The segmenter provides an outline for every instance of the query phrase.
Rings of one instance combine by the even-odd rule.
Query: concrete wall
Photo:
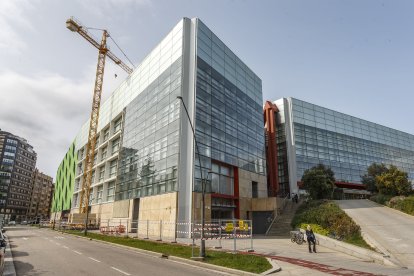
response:
[[[268,193],[267,189],[266,176],[254,173],[241,169],[239,169],[239,196],[240,218],[243,219],[248,219],[248,211],[256,211],[255,209],[258,204],[257,202],[260,202],[267,199],[267,193]],[[252,195],[252,183],[253,181],[258,183],[258,197],[253,202]],[[274,207],[271,204],[261,203],[261,205],[270,206],[269,208]],[[274,210],[272,209],[266,209],[269,210]]]
[[[278,206],[277,205],[277,201],[276,197],[272,197],[268,198],[253,198],[252,201],[252,211],[271,211],[275,210]]]
[[[144,236],[148,234],[149,237],[156,237],[160,236],[162,239],[169,238],[173,238],[175,235],[175,231],[176,227],[175,223],[177,218],[177,202],[178,192],[171,192],[173,193],[164,194],[141,198],[140,200],[139,217],[140,222],[144,225],[138,228],[138,232],[140,236]],[[163,223],[160,229],[160,220]],[[148,220],[148,224],[144,223]]]
[[[91,208],[91,213],[96,214],[98,221],[102,221],[110,219],[113,217],[113,207],[114,203],[112,202],[108,203],[107,203],[92,205]]]

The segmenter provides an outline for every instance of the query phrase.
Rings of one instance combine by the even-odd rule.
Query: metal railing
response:
[[[100,233],[100,234],[161,241],[165,241],[175,243],[179,242],[184,243],[192,243],[193,249],[197,242],[201,243],[201,221],[175,221],[151,220],[134,220],[123,218],[125,219],[103,219],[94,224],[88,224],[88,233]],[[205,222],[203,240],[207,241],[211,247],[222,248],[222,241],[226,239],[226,245],[228,249],[253,251],[253,229],[251,220],[246,220],[232,219],[230,220],[214,220]],[[66,220],[44,220],[39,223],[39,227],[46,227],[61,231],[67,231],[72,230],[79,231],[83,231],[85,226],[84,223],[71,223]],[[228,244],[233,239],[233,245]]]
[[[288,202],[290,201],[289,198],[289,194],[287,194],[282,200],[281,208],[276,208],[273,212],[271,217],[270,218],[270,224],[267,229],[265,233],[265,235],[269,235],[268,234],[272,227],[274,223],[278,216],[282,214],[284,211],[286,207]]]

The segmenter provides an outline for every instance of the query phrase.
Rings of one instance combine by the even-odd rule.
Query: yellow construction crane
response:
[[[72,17],[66,21],[66,27],[70,30],[78,33],[99,50],[98,60],[92,106],[87,146],[86,147],[86,153],[81,194],[79,213],[83,214],[88,213],[89,200],[90,194],[90,189],[92,177],[92,170],[96,143],[96,139],[102,90],[103,77],[104,75],[105,61],[106,55],[129,74],[130,74],[134,71],[108,49],[106,42],[108,37],[110,36],[107,30],[103,30],[102,38],[100,43],[93,38],[86,27],[82,25]]]

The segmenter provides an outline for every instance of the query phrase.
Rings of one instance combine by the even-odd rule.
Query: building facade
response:
[[[49,218],[51,209],[52,198],[54,190],[53,178],[41,172],[36,168],[32,179],[33,183],[33,187],[32,191],[31,196],[30,206],[27,212],[27,220],[44,219]]]
[[[329,109],[293,98],[282,98],[272,103],[266,102],[265,112],[273,109],[275,121],[268,120],[266,123],[274,125],[277,148],[277,165],[268,170],[277,169],[277,185],[280,193],[296,193],[304,171],[318,164],[323,164],[331,168],[335,174],[338,187],[362,189],[361,176],[366,174],[368,166],[375,162],[396,166],[407,173],[410,180],[414,180],[414,135],[403,132]]]
[[[36,165],[37,155],[32,146],[24,139],[10,133],[0,130],[0,214],[3,214],[6,220],[24,220],[25,217],[30,206],[30,199],[33,186],[32,180]]]
[[[72,205],[72,199],[74,187],[75,171],[77,163],[77,152],[75,152],[75,143],[73,142],[70,146],[58,169],[56,176],[56,182],[54,187],[54,191],[52,201],[51,211],[53,214],[53,218],[67,217],[70,211]]]
[[[260,78],[239,59],[201,20],[184,18],[173,29],[121,85],[100,108],[99,131],[93,171],[90,201],[91,210],[99,219],[114,218],[128,218],[144,220],[188,221],[200,218],[201,184],[203,180],[211,186],[211,192],[207,197],[206,219],[233,218],[247,218],[256,207],[253,198],[267,198],[262,110],[262,91]],[[71,158],[69,166],[75,166],[74,186],[71,208],[71,213],[79,212],[79,201],[84,163],[84,155],[89,123],[86,122],[75,139],[74,148],[77,158]],[[59,197],[62,192],[57,190],[55,198]],[[195,145],[192,126],[195,133],[197,144]],[[66,182],[73,181],[65,177]],[[59,172],[64,167],[62,162]],[[270,208],[276,208],[274,204]]]

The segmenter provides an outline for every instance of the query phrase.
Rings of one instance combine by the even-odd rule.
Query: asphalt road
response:
[[[341,201],[336,201],[339,205],[349,216],[353,218],[356,223],[361,226],[361,229],[378,242],[382,246],[390,252],[400,263],[409,268],[414,268],[414,217],[390,208],[382,206],[368,200],[339,200]]]
[[[228,275],[228,274],[173,261],[143,254],[136,251],[87,240],[68,235],[63,235],[59,233],[44,229],[40,229],[28,227],[12,227],[7,230],[17,275],[33,276],[38,275],[59,275],[63,276],[68,275],[97,275],[101,276],[112,275],[118,276],[133,275],[148,275],[152,276],[161,275],[194,275],[198,276],[211,275]]]

